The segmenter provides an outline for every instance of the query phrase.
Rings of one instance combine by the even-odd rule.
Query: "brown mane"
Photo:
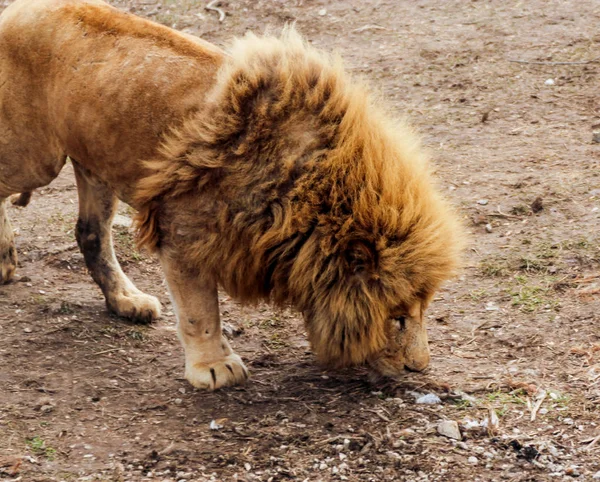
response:
[[[229,294],[249,303],[267,298],[281,305],[289,303],[318,321],[307,326],[313,349],[323,361],[343,365],[361,363],[386,344],[385,321],[397,306],[409,306],[416,298],[427,300],[456,270],[461,243],[461,230],[455,214],[436,192],[417,139],[405,125],[392,119],[373,104],[364,86],[344,72],[340,60],[309,47],[293,29],[286,29],[280,38],[249,35],[236,41],[203,108],[165,141],[161,158],[146,163],[151,174],[139,182],[135,204],[141,208],[137,220],[139,243],[151,250],[185,250],[189,265],[215,276]],[[168,219],[176,232],[164,230],[160,219]]]

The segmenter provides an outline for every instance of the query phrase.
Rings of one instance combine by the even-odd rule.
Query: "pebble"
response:
[[[477,457],[473,456],[470,456],[467,460],[469,464],[473,464],[474,465],[478,464],[479,461],[478,461]]]
[[[548,79],[543,83],[546,85],[550,86],[555,85],[555,83],[554,79]]]
[[[323,462],[319,465],[319,469],[322,470],[326,470],[328,467],[326,463]]]
[[[432,405],[441,403],[441,399],[436,395],[432,393],[431,393],[424,395],[417,398],[416,401],[417,404],[430,404]]]
[[[600,479],[600,471],[598,471],[598,472],[594,474],[592,478],[595,479]]]
[[[27,327],[22,330],[26,333],[32,333],[32,329],[28,327]]]
[[[477,201],[477,204],[482,205],[487,205],[489,201],[486,199],[481,199]]]
[[[457,422],[455,421],[446,420],[439,423],[437,430],[439,434],[449,438],[457,440],[461,440],[462,436]]]
[[[486,232],[491,233],[492,231],[492,225],[489,223],[485,225],[485,228]]]
[[[319,15],[320,16],[325,16],[327,14],[327,10],[325,9],[321,9],[321,11],[320,9],[318,13]]]

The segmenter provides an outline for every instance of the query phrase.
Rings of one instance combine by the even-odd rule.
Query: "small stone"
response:
[[[26,333],[32,333],[32,329],[28,327],[27,327],[22,330]]]
[[[543,83],[548,86],[552,86],[556,84],[555,83],[554,79],[550,78],[551,79],[548,79]]]
[[[49,413],[53,411],[54,407],[51,405],[43,405],[40,407],[40,411],[43,413]]]
[[[489,223],[485,225],[485,228],[486,232],[491,233],[493,228],[492,229],[492,225]]]
[[[489,199],[481,199],[477,201],[477,204],[482,205],[487,205],[489,201],[487,200]]]
[[[479,461],[478,461],[477,457],[473,456],[469,456],[467,460],[469,464],[473,464],[474,465],[478,464]]]
[[[249,463],[244,463],[244,467],[246,471],[250,471],[252,467],[251,466]]]
[[[532,203],[530,207],[534,213],[537,213],[543,210],[543,200],[541,197],[537,197]]]
[[[319,470],[326,470],[328,467],[326,463],[322,462],[321,462],[319,466]]]
[[[178,398],[174,400],[174,403],[177,405],[181,405],[183,401],[182,399]]]
[[[577,466],[572,466],[574,465],[570,466],[566,469],[565,474],[572,477],[579,477],[580,475],[577,469]]]
[[[441,403],[441,399],[436,395],[432,393],[431,393],[424,395],[417,398],[416,401],[417,404],[430,404],[432,405]]]
[[[439,423],[437,430],[439,434],[452,439],[457,440],[462,440],[462,436],[457,421],[446,420]]]
[[[320,9],[318,13],[319,16],[325,16],[327,14],[327,10],[324,8],[322,9]]]
[[[600,471],[598,471],[598,472],[594,474],[592,478],[595,479],[600,479]]]

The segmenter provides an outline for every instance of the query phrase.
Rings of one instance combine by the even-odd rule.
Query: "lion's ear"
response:
[[[375,249],[368,242],[360,241],[353,241],[345,248],[345,257],[351,273],[360,276],[370,275],[374,273],[377,267],[377,257]]]
[[[138,212],[134,217],[134,223],[136,235],[136,243],[138,247],[147,249],[149,252],[154,253],[158,251],[160,244],[160,240],[159,221],[158,217],[159,211],[158,206],[155,202],[150,202],[138,211]]]

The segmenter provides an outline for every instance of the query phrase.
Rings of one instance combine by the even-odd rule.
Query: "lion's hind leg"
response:
[[[15,206],[22,207],[26,207],[29,203],[31,199],[32,195],[31,191],[27,192],[25,192],[18,194],[17,194],[11,197],[11,203]]]
[[[111,228],[118,201],[112,190],[106,185],[73,161],[77,183],[79,198],[79,217],[76,228],[76,236],[79,247],[83,254],[87,266],[93,278],[103,291],[108,308],[120,316],[139,322],[149,323],[160,316],[160,303],[155,297],[145,294],[136,288],[123,272],[115,256],[112,240]]]
[[[14,236],[10,222],[6,210],[6,198],[0,200],[0,284],[8,283],[12,278],[16,269],[17,263],[17,254],[14,241]]]

